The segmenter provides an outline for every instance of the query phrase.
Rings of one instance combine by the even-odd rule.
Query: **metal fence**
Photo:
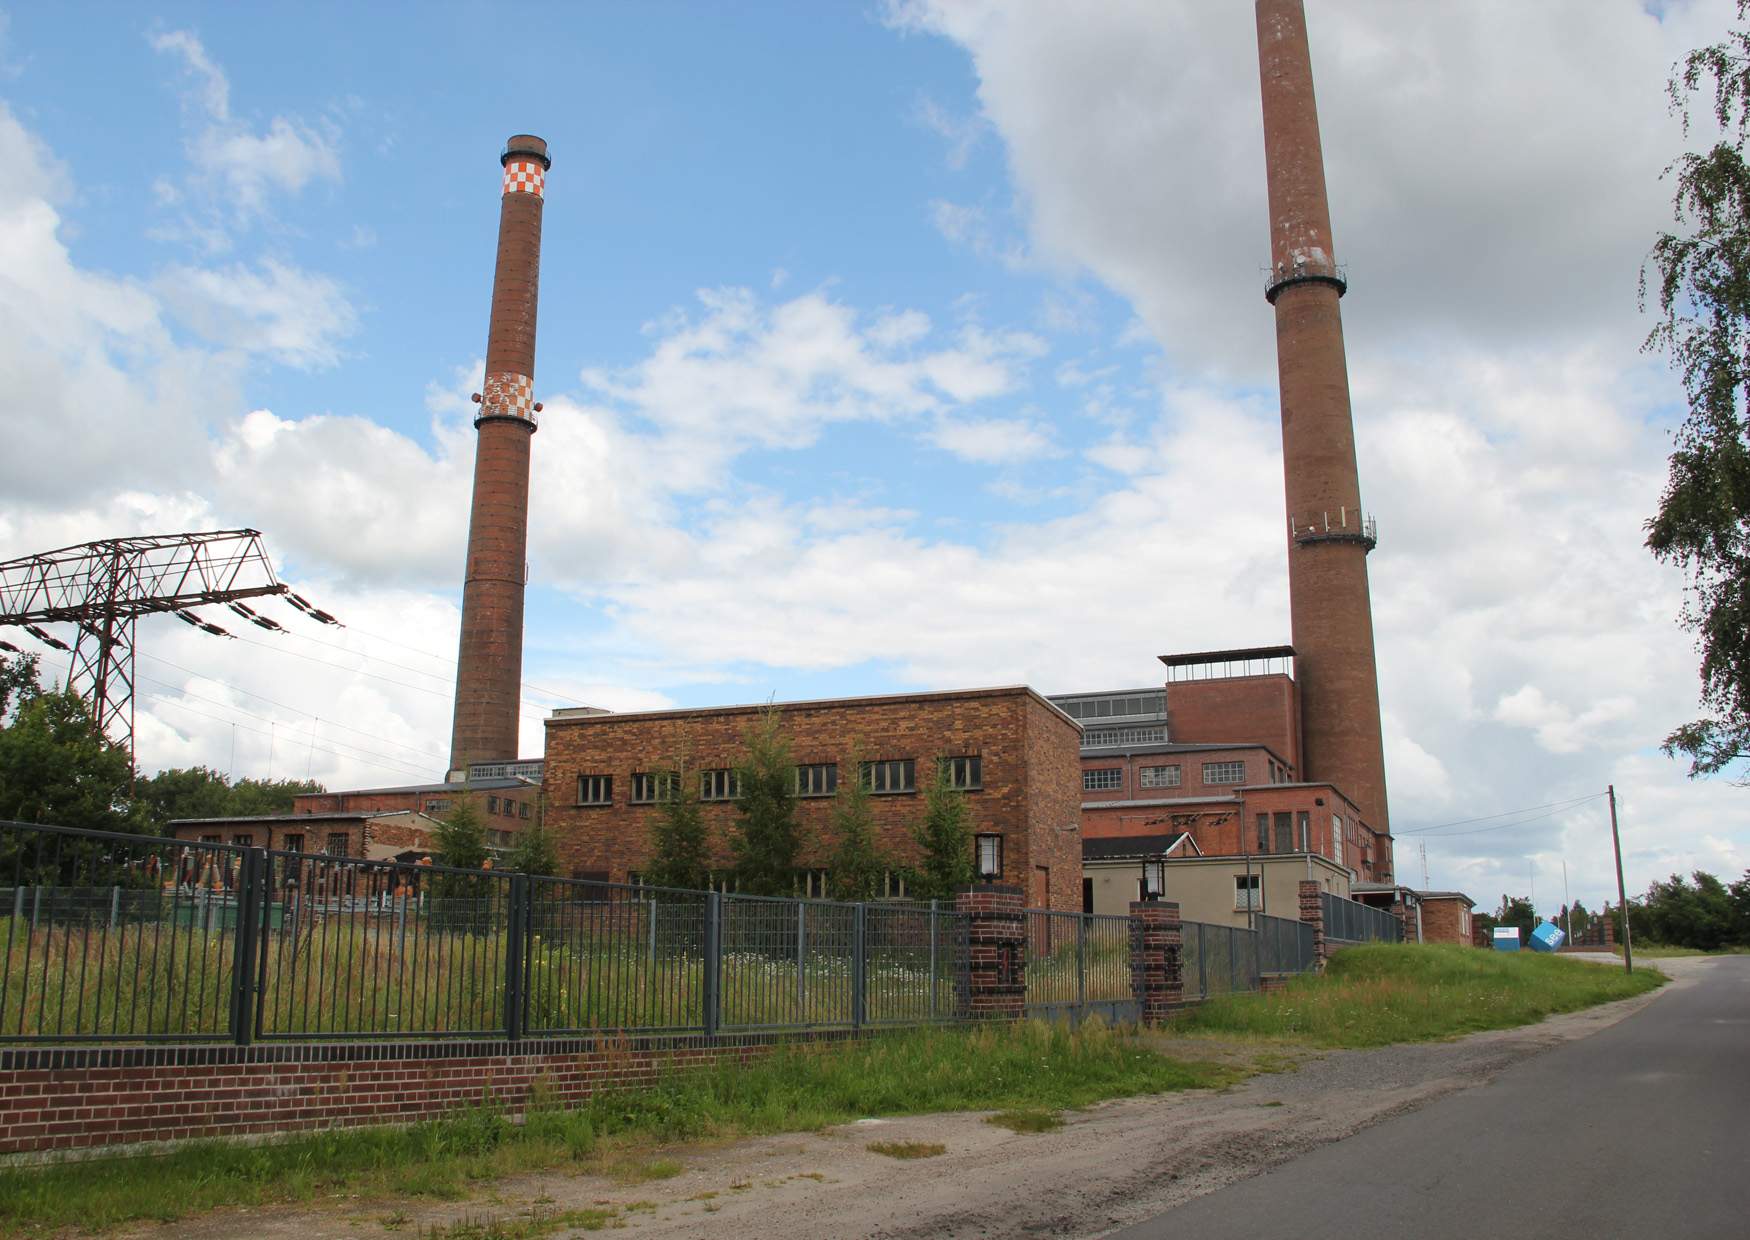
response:
[[[1258,966],[1261,974],[1281,974],[1309,972],[1316,968],[1314,933],[1311,924],[1260,914],[1256,919]]]
[[[221,1040],[549,1035],[599,1030],[659,1033],[915,1024],[962,1019],[968,1014],[969,921],[960,911],[919,905],[859,905],[688,892],[15,824],[0,824],[0,1041]]]
[[[1388,911],[1337,896],[1329,892],[1321,892],[1324,933],[1327,939],[1353,943],[1377,941],[1393,943],[1402,942],[1402,925],[1398,918]]]
[[[1225,994],[1258,989],[1259,982],[1258,932],[1243,927],[1187,921],[1182,923],[1182,973],[1184,998],[1189,1001]]]
[[[1026,931],[1025,1012],[1047,1018],[1065,1016],[1074,1021],[1095,1011],[1111,1020],[1134,1020],[1136,1011],[1131,972],[1130,920],[1127,916],[1076,913],[1031,909],[1025,911]]]

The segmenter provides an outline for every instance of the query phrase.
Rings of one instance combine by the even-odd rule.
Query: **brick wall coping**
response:
[[[603,727],[619,723],[668,719],[691,719],[719,716],[754,715],[770,708],[783,712],[824,708],[856,708],[1020,696],[1030,697],[1079,734],[1083,727],[1035,689],[1025,684],[984,688],[802,700],[783,702],[639,711],[614,712],[600,715],[548,718],[544,721],[546,728]]]
[[[150,1068],[188,1068],[305,1063],[362,1063],[411,1060],[495,1059],[598,1054],[613,1050],[634,1049],[641,1052],[677,1052],[729,1047],[760,1047],[799,1042],[834,1041],[885,1031],[888,1026],[867,1026],[859,1030],[847,1026],[805,1030],[726,1032],[712,1037],[701,1033],[642,1034],[632,1031],[510,1041],[500,1038],[417,1039],[374,1041],[263,1042],[241,1047],[228,1043],[66,1047],[17,1047],[0,1049],[0,1075],[19,1072],[57,1072]]]

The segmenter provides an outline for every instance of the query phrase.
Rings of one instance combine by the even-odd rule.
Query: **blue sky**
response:
[[[1266,247],[1261,140],[1249,5],[893,2],[863,5],[17,6],[0,10],[0,422],[14,451],[0,462],[0,555],[134,531],[257,525],[286,577],[350,625],[250,647],[149,627],[142,763],[307,772],[333,785],[399,782],[442,767],[472,440],[467,404],[484,350],[502,140],[525,129],[551,142],[541,299],[524,751],[539,752],[541,712],[563,700],[625,708],[1023,682],[1050,692],[1153,683],[1161,653],[1288,638],[1272,326],[1257,280]],[[1682,582],[1638,546],[1661,480],[1677,385],[1640,344],[1634,277],[1668,206],[1658,173],[1682,141],[1661,94],[1670,62],[1729,21],[1726,0],[1672,4],[1657,18],[1630,0],[1402,7],[1379,0],[1308,0],[1337,246],[1353,278],[1345,312],[1365,496],[1384,533],[1371,563],[1394,822],[1403,831],[1619,786],[1641,872],[1750,865],[1741,791],[1688,781],[1655,745],[1694,710],[1695,653],[1675,622]],[[1609,882],[1591,801],[1502,832],[1429,831],[1432,877],[1489,903],[1564,859],[1591,903]]]

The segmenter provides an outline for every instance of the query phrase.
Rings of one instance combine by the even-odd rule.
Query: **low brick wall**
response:
[[[472,1040],[371,1043],[326,1043],[0,1050],[0,1156],[205,1138],[249,1137],[331,1128],[415,1122],[488,1101],[520,1114],[537,1082],[546,1098],[575,1105],[601,1089],[651,1083],[671,1068],[754,1058],[782,1042],[835,1042],[858,1036],[848,1029],[804,1034],[757,1034],[729,1037],[684,1036],[623,1041],[601,1036],[516,1043]]]

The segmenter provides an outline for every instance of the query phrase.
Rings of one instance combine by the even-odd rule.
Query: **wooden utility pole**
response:
[[[1623,873],[1614,785],[1607,785],[1607,794],[1609,802],[1616,869],[1619,893],[1619,907],[1623,923],[1623,940],[1626,972],[1632,974],[1633,965],[1632,954],[1632,939]]]

